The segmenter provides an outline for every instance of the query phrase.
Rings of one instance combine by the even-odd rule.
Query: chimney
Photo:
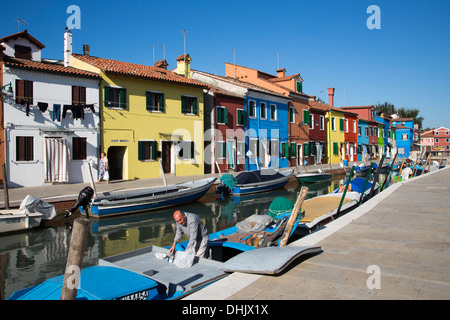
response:
[[[168,64],[166,60],[160,60],[156,62],[155,61],[154,67],[158,67],[160,68],[167,69]]]
[[[316,100],[316,96],[315,95],[311,95],[309,101],[315,101]]]
[[[176,59],[177,63],[177,74],[181,75],[187,78],[190,78],[190,63],[192,59],[190,58],[189,54],[183,54]]]
[[[328,88],[329,104],[329,106],[333,107],[334,105],[334,94],[335,88]]]
[[[72,34],[70,30],[71,29],[66,28],[66,32],[64,34],[64,67],[67,67],[71,65],[71,61],[70,63],[72,52]]]
[[[285,77],[286,70],[285,68],[281,68],[276,70],[277,74],[277,77],[280,78]]]
[[[89,57],[90,55],[90,45],[86,44],[84,44],[83,47],[83,55]]]

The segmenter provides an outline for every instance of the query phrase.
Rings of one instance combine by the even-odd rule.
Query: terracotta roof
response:
[[[320,109],[318,110],[326,111],[331,110],[344,113],[344,114],[359,115],[356,113],[345,110],[343,110],[340,108],[332,107],[327,104],[321,103],[313,100],[309,100],[308,103],[311,108]]]
[[[206,85],[198,81],[184,77],[166,69],[152,66],[149,66],[103,58],[88,56],[77,54],[71,54],[76,58],[102,70],[103,72],[126,76],[127,76],[174,83],[191,86],[206,88]]]
[[[27,30],[23,30],[25,31],[20,32],[7,36],[0,38],[0,43],[2,42],[6,42],[6,41],[15,39],[20,37],[24,37],[28,39],[29,41],[33,43],[40,49],[46,48],[45,47],[45,45],[44,45],[35,38],[30,35]]]
[[[368,105],[364,106],[343,106],[340,108],[347,109],[365,109],[374,108],[374,106],[372,105]]]
[[[6,56],[4,58],[5,65],[8,67],[17,68],[47,72],[62,73],[62,74],[80,76],[88,77],[93,78],[101,78],[98,74],[78,69],[71,67],[65,67],[61,63],[41,62],[23,59],[13,58]]]
[[[269,79],[268,80],[268,81],[275,82],[286,81],[294,79],[295,77],[300,76],[300,73],[298,73],[293,75],[282,77],[276,77]]]

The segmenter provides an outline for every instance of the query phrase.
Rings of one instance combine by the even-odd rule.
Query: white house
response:
[[[97,176],[99,133],[99,89],[100,77],[96,74],[69,67],[65,67],[63,61],[45,59],[41,59],[41,51],[45,46],[25,31],[0,38],[0,44],[5,48],[4,52],[3,85],[11,84],[12,90],[3,90],[6,161],[7,173],[10,187],[33,186],[41,186],[47,183],[66,183],[89,182],[88,161],[92,164],[92,173],[95,180]],[[71,31],[65,33],[65,47],[71,46]]]

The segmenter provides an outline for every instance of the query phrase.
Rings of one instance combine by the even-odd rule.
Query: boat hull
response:
[[[281,172],[284,176],[280,178],[268,181],[246,184],[238,184],[233,187],[232,194],[235,196],[242,196],[250,194],[268,191],[277,189],[283,187],[289,180],[293,174],[293,170],[285,170],[287,171]]]
[[[310,174],[297,174],[296,176],[299,182],[302,183],[311,183],[329,180],[331,179],[331,173],[312,173]]]
[[[195,201],[202,197],[212,186],[217,178],[210,178],[208,179],[203,179],[205,183],[201,183],[196,187],[181,189],[173,193],[144,196],[134,199],[126,199],[96,204],[95,199],[91,202],[90,209],[90,214],[96,218],[101,218],[134,213],[165,208]],[[177,185],[183,187],[188,186],[191,184],[186,183]]]
[[[34,228],[40,226],[41,221],[44,214],[38,213],[33,213],[27,214],[18,212],[18,208],[14,210],[3,210],[0,214],[0,234],[19,231]]]

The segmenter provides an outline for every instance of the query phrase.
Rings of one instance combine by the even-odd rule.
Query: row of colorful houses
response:
[[[5,163],[10,187],[44,185],[48,183],[89,182],[89,162],[96,180],[100,152],[106,152],[110,166],[110,179],[138,179],[159,177],[162,171],[177,176],[196,175],[219,172],[253,170],[266,167],[281,168],[298,165],[335,163],[379,158],[383,153],[390,157],[395,151],[408,157],[413,139],[413,119],[397,119],[378,113],[373,106],[345,107],[334,107],[334,88],[328,88],[329,104],[303,92],[303,80],[300,74],[286,75],[286,69],[278,69],[275,75],[225,62],[225,76],[219,76],[191,68],[190,54],[179,55],[174,70],[169,70],[167,61],[162,60],[150,66],[92,56],[88,45],[83,45],[83,54],[72,53],[72,34],[67,30],[64,35],[64,60],[43,59],[40,52],[46,47],[26,31],[0,38],[1,83],[1,163]]]

